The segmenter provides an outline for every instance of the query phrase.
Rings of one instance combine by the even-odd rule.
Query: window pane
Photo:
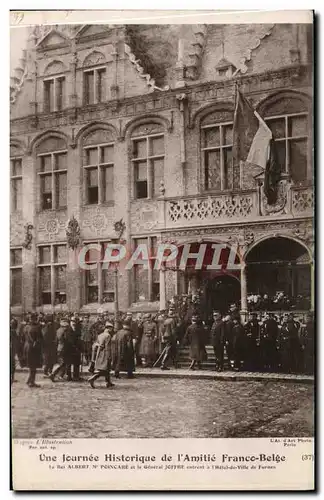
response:
[[[67,154],[65,153],[55,154],[55,169],[58,170],[63,170],[67,169]]]
[[[13,211],[17,211],[22,209],[22,179],[14,179],[13,178],[12,183]]]
[[[88,263],[99,262],[101,256],[99,251],[98,251],[93,248],[89,248],[85,256],[85,262]]]
[[[223,127],[223,145],[231,145],[233,142],[233,126],[231,125],[227,125]]]
[[[285,172],[286,170],[286,142],[284,141],[275,141],[275,145],[278,161],[282,172]]]
[[[102,102],[106,100],[106,71],[105,69],[101,69],[97,71],[97,102]]]
[[[57,105],[57,109],[58,111],[64,108],[64,96],[65,78],[63,77],[56,79],[56,93]]]
[[[289,134],[290,137],[299,136],[307,136],[308,134],[307,120],[307,116],[294,116],[296,117],[292,117],[288,118]]]
[[[87,188],[88,196],[88,203],[91,204],[97,204],[98,202],[98,169],[96,168],[94,169],[87,169],[87,182],[88,190]]]
[[[101,147],[100,150],[101,155],[100,162],[104,164],[107,163],[113,163],[114,146],[105,146],[103,147]]]
[[[302,139],[298,140],[293,140],[289,141],[290,147],[290,171],[292,178],[294,182],[301,182],[307,178],[307,140]]]
[[[98,271],[97,269],[87,270],[87,282],[89,286],[93,286],[98,284]]]
[[[10,265],[13,266],[17,266],[22,265],[22,250],[20,249],[14,249],[10,250]]]
[[[219,126],[214,128],[210,128],[204,129],[204,147],[220,146],[220,130]]]
[[[109,269],[104,269],[103,271],[102,269],[103,286],[103,290],[106,291],[114,291],[114,271]]]
[[[151,153],[149,153],[153,156],[160,155],[164,155],[164,137],[159,137],[155,138],[151,138]]]
[[[44,82],[44,108],[45,112],[49,112],[54,110],[54,80],[47,80],[45,81]]]
[[[66,245],[55,245],[54,250],[54,261],[58,263],[65,263],[67,260],[67,250]]]
[[[52,162],[51,155],[47,155],[45,156],[41,156],[41,171],[44,172],[51,172],[52,170]]]
[[[134,151],[134,157],[137,158],[146,158],[147,156],[147,140],[145,139],[143,140],[137,141],[133,141]]]
[[[66,288],[66,266],[56,266],[55,269],[55,291],[65,292]]]
[[[275,139],[282,138],[284,138],[286,134],[285,133],[285,119],[283,118],[279,118],[281,119],[266,120],[267,125],[268,125],[272,132]]]
[[[42,246],[44,247],[39,247],[39,262],[42,264],[46,264],[51,262],[51,247],[49,246]]]
[[[88,185],[92,187],[98,186],[98,172],[97,168],[93,168],[95,169],[87,169],[88,179]]]
[[[22,270],[20,269],[14,269],[12,270],[11,271],[11,305],[18,305],[22,303]]]
[[[90,72],[86,72],[84,73],[85,83],[85,103],[88,104],[93,104],[94,102],[94,72],[92,71]]]
[[[147,165],[146,161],[144,162],[139,162],[135,164],[135,177],[137,181],[142,181],[147,180]]]
[[[55,293],[55,302],[54,300],[55,305],[64,304],[66,303],[66,293],[63,291],[59,291]]]
[[[224,187],[226,189],[232,189],[233,187],[233,174],[232,153],[232,149],[228,148],[225,149],[223,149],[224,167],[225,172]]]
[[[85,165],[97,165],[98,163],[98,148],[91,148],[85,150]]]
[[[113,167],[107,167],[102,169],[103,170],[102,175],[103,173],[103,184],[104,188],[103,190],[104,198],[103,202],[113,201],[114,197],[114,184]]]
[[[22,174],[22,160],[20,159],[13,159],[15,160],[11,160],[12,170],[11,176],[21,176]]]
[[[56,186],[57,190],[56,195],[56,199],[57,207],[59,208],[66,207],[67,205],[67,174],[65,173],[61,173],[57,175],[56,176]]]
[[[52,175],[47,175],[45,176],[41,176],[41,188],[42,204],[42,208],[45,209],[51,209],[52,207]]]
[[[205,152],[205,185],[206,189],[221,189],[221,180],[220,157],[220,150],[210,152]]]
[[[136,301],[140,301],[149,300],[148,285],[148,270],[143,268],[143,266],[138,266],[137,264],[134,268],[135,278],[135,289]]]
[[[152,160],[153,183],[153,196],[158,196],[160,195],[160,191],[161,182],[164,178],[164,162],[163,158],[158,160]]]
[[[43,292],[50,292],[51,288],[51,271],[50,267],[44,267],[39,269],[40,273],[40,290]]]

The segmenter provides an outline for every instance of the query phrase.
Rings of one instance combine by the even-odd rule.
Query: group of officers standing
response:
[[[163,370],[168,370],[171,363],[176,369],[179,364],[179,352],[182,347],[189,346],[190,370],[200,369],[207,356],[206,345],[212,345],[214,353],[216,371],[222,371],[225,367],[232,370],[263,371],[280,371],[288,373],[302,373],[312,374],[314,369],[314,321],[311,313],[307,314],[306,321],[302,324],[295,320],[292,314],[285,314],[280,323],[272,313],[265,313],[261,321],[255,312],[251,314],[246,324],[242,324],[238,308],[234,305],[226,316],[215,310],[212,321],[208,324],[201,320],[201,316],[194,311],[189,317],[181,318],[173,308],[156,314],[144,314],[134,319],[132,313],[128,312],[116,320],[108,314],[101,315],[93,322],[88,314],[81,318],[76,314],[59,317],[33,313],[27,314],[19,326],[16,318],[11,318],[10,328],[11,350],[11,378],[13,382],[17,357],[21,367],[29,367],[27,383],[29,387],[38,387],[35,381],[37,368],[43,368],[44,376],[55,382],[58,378],[73,381],[81,380],[83,365],[89,365],[89,383],[93,388],[95,380],[101,376],[105,377],[106,387],[113,387],[109,373],[113,370],[116,378],[120,378],[120,372],[127,372],[127,377],[132,378],[136,366],[152,367],[157,365]]]

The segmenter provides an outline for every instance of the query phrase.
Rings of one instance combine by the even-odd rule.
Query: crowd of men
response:
[[[195,309],[188,309],[185,316],[180,315],[171,304],[169,309],[155,314],[140,314],[134,315],[130,312],[120,315],[117,319],[108,314],[102,314],[95,318],[85,315],[81,317],[77,314],[61,316],[27,313],[20,322],[13,316],[10,323],[11,355],[11,380],[14,381],[15,368],[18,360],[20,367],[29,367],[27,383],[29,387],[37,387],[35,380],[37,368],[42,368],[44,376],[50,378],[54,383],[57,379],[72,381],[82,380],[82,373],[86,365],[89,376],[88,381],[93,388],[95,380],[101,376],[105,377],[107,388],[112,386],[110,371],[114,372],[115,378],[119,378],[121,372],[126,372],[127,376],[132,379],[136,366],[149,367],[158,367],[163,370],[169,370],[172,364],[176,369],[179,365],[179,353],[182,347],[189,346],[190,370],[201,369],[203,362],[207,360],[206,345],[213,347],[216,370],[279,371],[287,373],[303,373],[312,374],[314,369],[314,321],[311,313],[307,313],[305,323],[299,323],[290,312],[279,317],[271,313],[251,313],[248,321],[243,325],[238,308],[234,304],[226,315],[214,310],[211,321],[203,321]]]

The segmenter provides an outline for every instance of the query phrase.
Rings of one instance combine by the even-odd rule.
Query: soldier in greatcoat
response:
[[[213,347],[215,358],[216,371],[222,371],[224,366],[224,351],[225,329],[224,323],[222,317],[219,311],[214,311],[213,316],[213,323],[211,329],[211,343]]]
[[[161,370],[169,370],[167,363],[170,357],[172,358],[174,366],[177,367],[177,342],[178,324],[176,319],[174,315],[174,311],[170,309],[167,317],[164,322],[162,330],[162,345],[164,353],[162,357],[161,366]]]
[[[115,373],[115,377],[120,379],[120,371],[127,371],[127,378],[133,378],[133,373],[135,370],[133,341],[130,326],[128,321],[124,320],[122,327],[114,336],[112,340],[112,348],[113,368]]]
[[[207,356],[205,348],[205,331],[202,325],[198,323],[198,318],[196,315],[192,315],[191,324],[187,329],[183,341],[184,345],[187,341],[189,344],[189,354],[191,361],[190,369],[194,371],[196,364],[199,370],[201,367],[201,362],[206,360]]]
[[[53,319],[53,315],[46,315],[45,319],[45,323],[42,328],[43,342],[43,363],[44,365],[43,370],[45,376],[49,376],[53,368],[56,361],[56,330],[55,325]]]
[[[283,322],[280,333],[280,353],[281,367],[284,372],[289,373],[295,373],[297,370],[300,353],[301,349],[297,326],[296,325],[291,314],[284,316]]]
[[[60,322],[60,326],[56,333],[56,349],[57,363],[54,367],[50,376],[50,379],[54,382],[56,376],[60,373],[62,379],[66,371],[68,361],[67,338],[69,327],[68,319],[63,317],[62,317]]]
[[[105,324],[105,328],[103,332],[99,334],[96,343],[96,354],[94,364],[94,373],[88,380],[92,388],[95,388],[94,383],[99,377],[104,376],[105,378],[107,388],[112,387],[113,385],[110,379],[110,374],[112,354],[111,345],[113,330],[113,324],[108,321]]]
[[[256,313],[251,313],[249,320],[244,327],[246,338],[246,367],[248,371],[255,371],[261,368],[260,363],[260,325],[258,321]]]
[[[243,327],[238,317],[234,317],[232,330],[233,342],[234,365],[234,369],[238,371],[242,369],[244,363],[246,351],[246,338]]]
[[[80,371],[82,348],[81,329],[77,320],[75,317],[72,317],[70,323],[66,336],[66,351],[67,365],[66,370],[67,374],[67,378],[70,382],[71,380],[76,381],[80,380]],[[73,368],[73,375],[72,372],[72,366]]]
[[[301,328],[301,341],[303,356],[303,369],[305,373],[310,375],[314,373],[314,333],[315,335],[314,326],[314,321],[312,313],[308,313],[306,317],[306,322]]]
[[[139,349],[139,353],[142,360],[142,365],[145,366],[151,367],[156,360],[157,352],[157,340],[158,342],[157,325],[153,320],[150,314],[146,314],[144,319],[143,326],[143,332]]]
[[[274,317],[273,313],[270,313],[265,316],[261,329],[261,344],[262,368],[268,371],[275,371],[278,366],[277,344],[278,332],[278,326],[277,322]]]
[[[37,321],[37,315],[34,313],[31,314],[30,322],[25,328],[25,345],[24,349],[26,364],[29,369],[29,375],[27,381],[27,385],[30,387],[40,387],[35,382],[37,368],[42,368],[42,348],[43,340],[42,336],[41,327]]]

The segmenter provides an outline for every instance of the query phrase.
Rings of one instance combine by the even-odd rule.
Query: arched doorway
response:
[[[255,245],[246,255],[248,296],[249,309],[253,308],[254,304],[260,303],[258,308],[272,310],[308,310],[311,306],[311,263],[308,251],[303,245],[291,239],[283,237],[268,238]]]
[[[239,306],[241,290],[240,289],[240,282],[237,277],[227,274],[223,274],[215,277],[212,277],[206,281],[204,298],[205,302],[205,309],[209,318],[211,316],[213,311],[217,310],[224,314],[228,313],[230,305],[234,303]]]

